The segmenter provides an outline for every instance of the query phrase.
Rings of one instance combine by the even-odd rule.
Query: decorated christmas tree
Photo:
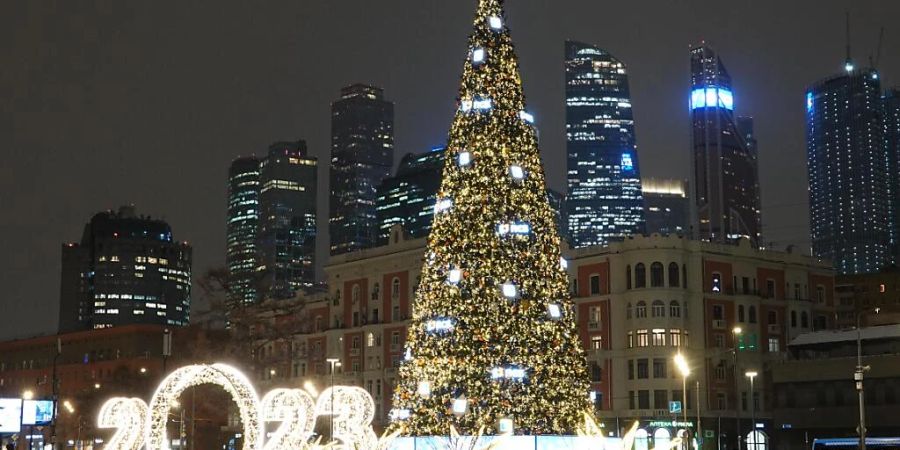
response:
[[[579,342],[554,215],[548,201],[533,119],[526,111],[517,59],[504,18],[501,0],[479,0],[461,83],[458,106],[449,134],[446,164],[421,279],[415,298],[406,351],[394,400],[393,419],[404,424],[410,435],[447,435],[452,424],[461,433],[477,433],[482,426],[486,434],[505,432],[511,424],[516,433],[539,434],[572,433],[590,407],[585,358]]]

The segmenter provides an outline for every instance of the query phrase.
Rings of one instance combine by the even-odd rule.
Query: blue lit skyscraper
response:
[[[567,205],[568,238],[573,247],[601,245],[628,235],[644,232],[644,214],[640,175],[631,102],[625,65],[607,52],[597,47],[568,40],[565,45],[566,69],[566,109],[568,185]]]
[[[387,244],[391,226],[399,224],[413,238],[427,237],[432,224],[437,193],[440,187],[445,159],[445,147],[440,147],[421,154],[407,154],[402,159],[396,175],[386,179],[378,186],[376,205],[379,233],[379,243]]]
[[[891,186],[889,171],[890,157],[886,150],[884,113],[880,83],[876,72],[870,69],[857,70],[848,62],[845,72],[819,81],[808,89],[806,97],[807,125],[807,145],[812,249],[815,255],[832,261],[840,274],[855,274],[876,272],[892,263],[894,249],[892,243],[893,228]]]
[[[228,203],[226,233],[226,265],[229,276],[229,301],[232,305],[254,303],[257,299],[256,269],[257,265],[257,238],[259,223],[259,191],[260,161],[255,157],[240,157],[233,161],[229,169],[228,190]]]
[[[715,242],[728,242],[741,237],[749,238],[754,246],[758,246],[761,240],[760,203],[757,148],[751,118],[734,116],[735,100],[730,76],[716,53],[708,47],[699,47],[691,50],[692,88],[690,98],[690,107],[692,123],[693,173],[694,198],[697,216],[693,221],[697,226],[697,234],[700,239]]]

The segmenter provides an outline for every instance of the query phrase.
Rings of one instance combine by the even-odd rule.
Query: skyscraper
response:
[[[260,163],[256,157],[242,157],[233,161],[229,169],[228,192],[226,264],[229,274],[229,303],[234,304],[248,304],[256,301],[258,288],[256,275],[257,261],[257,239],[260,215],[259,195]]]
[[[689,230],[689,199],[687,195],[688,188],[686,180],[668,179],[651,179],[643,179],[642,186],[645,209],[646,227],[648,234],[658,233],[662,235],[668,235],[673,234],[686,235]]]
[[[812,249],[816,256],[831,260],[840,274],[855,274],[875,272],[890,264],[893,258],[892,230],[892,202],[889,169],[890,160],[885,141],[885,113],[878,73],[870,69],[855,69],[852,63],[848,62],[845,72],[817,82],[808,89],[806,96],[807,126],[807,145]]]
[[[385,100],[381,88],[356,83],[341,90],[341,98],[332,104],[332,138],[330,180],[330,226],[331,254],[336,255],[374,246],[378,239],[379,230],[376,211],[376,189],[381,182],[391,174],[394,156],[393,145],[393,103]]]
[[[411,238],[426,237],[430,230],[434,215],[434,206],[441,181],[444,165],[445,147],[438,147],[428,152],[417,154],[407,154],[402,159],[396,175],[385,179],[379,186],[377,192],[377,219],[379,231],[379,244],[387,244],[390,228],[396,224],[402,225]]]
[[[713,50],[705,46],[691,49],[691,88],[690,104],[692,128],[694,199],[698,217],[691,219],[699,224],[697,230],[699,239],[717,242],[726,242],[743,237],[748,237],[754,246],[759,246],[761,239],[760,202],[757,149],[751,118],[736,118],[734,114],[735,104],[731,78],[721,60]]]
[[[594,46],[568,40],[565,45],[566,71],[566,106],[568,185],[567,206],[568,236],[573,247],[597,245],[644,231],[643,201],[641,194],[641,183],[631,102],[625,65],[607,52]]]
[[[313,286],[315,282],[315,248],[316,226],[317,160],[309,156],[305,141],[300,140],[295,142],[278,142],[271,145],[267,157],[260,162],[260,177],[259,190],[260,215],[257,248],[258,272],[270,298],[291,298],[297,290]]]
[[[59,329],[60,333],[133,324],[151,324],[181,326],[188,325],[190,319],[192,250],[188,244],[174,241],[171,227],[164,221],[136,215],[134,206],[123,206],[117,212],[109,211],[97,213],[85,227],[80,243],[65,243],[62,248],[62,262],[59,317]]]
[[[889,161],[889,176],[893,214],[894,233],[892,237],[895,249],[894,264],[900,266],[900,89],[895,88],[887,91],[884,98],[885,124],[885,135]]]

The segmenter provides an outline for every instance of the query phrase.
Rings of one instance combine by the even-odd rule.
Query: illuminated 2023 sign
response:
[[[314,400],[308,392],[298,389],[274,389],[260,399],[246,376],[233,367],[222,364],[192,365],[178,369],[163,380],[148,405],[142,399],[117,397],[108,400],[100,410],[97,424],[101,428],[113,428],[117,430],[104,447],[109,450],[137,450],[146,444],[146,450],[169,450],[166,427],[169,414],[182,392],[191,387],[203,384],[218,385],[231,395],[238,407],[243,427],[243,450],[283,450],[304,448],[312,435],[316,418],[323,415],[332,416],[335,440],[344,448],[371,449],[385,449],[389,444],[390,438],[380,441],[371,426],[375,411],[373,398],[364,389],[353,386],[336,386],[326,390]],[[266,438],[266,423],[277,422],[282,424]]]

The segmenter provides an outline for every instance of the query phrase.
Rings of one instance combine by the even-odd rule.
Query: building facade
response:
[[[59,332],[67,332],[135,324],[155,324],[175,326],[189,325],[191,306],[192,249],[187,243],[174,241],[172,228],[165,221],[137,215],[134,206],[123,206],[117,211],[106,211],[95,214],[89,223],[85,225],[81,241],[63,244],[60,295]]]
[[[229,169],[227,222],[226,229],[226,264],[229,274],[229,302],[233,304],[248,304],[256,302],[258,293],[257,274],[257,243],[260,215],[260,206],[259,202],[260,162],[256,157],[242,157],[233,161]]]
[[[376,246],[379,236],[376,208],[377,187],[386,178],[390,176],[394,161],[394,140],[393,133],[394,111],[392,102],[385,100],[382,89],[368,85],[357,84],[341,89],[341,98],[332,104],[332,135],[330,181],[330,226],[331,254],[336,255]]]
[[[894,230],[893,241],[895,249],[894,260],[894,265],[900,265],[900,176],[896,176],[900,173],[900,89],[894,88],[886,92],[884,98],[885,122],[885,134],[889,163],[890,196],[893,200],[893,214]]]
[[[688,184],[686,180],[668,179],[655,179],[651,178],[642,180],[642,192],[644,200],[646,227],[647,234],[657,233],[663,235],[675,234],[689,236],[690,226],[690,201],[688,197]]]
[[[837,329],[847,329],[855,327],[857,317],[863,326],[870,326],[900,323],[900,270],[891,269],[875,273],[848,275],[837,275],[836,280],[836,294],[838,298]]]
[[[271,145],[267,157],[260,162],[260,216],[258,238],[258,261],[257,272],[262,278],[267,297],[279,299],[293,298],[298,290],[311,287],[315,282],[315,255],[317,188],[317,160],[309,155],[305,141],[300,140],[295,142],[279,142]]]
[[[403,157],[395,176],[387,178],[378,185],[376,206],[380,245],[386,244],[392,227],[399,224],[413,238],[426,237],[430,230],[434,215],[434,207],[441,182],[445,159],[445,147],[437,147],[428,152],[417,154],[408,154]]]
[[[722,243],[745,237],[755,246],[759,246],[761,239],[761,227],[757,145],[753,134],[752,119],[735,117],[735,99],[730,76],[718,55],[709,47],[698,47],[691,50],[691,90],[690,103],[692,130],[693,168],[693,196],[697,217],[693,218],[699,239]]]
[[[806,131],[809,185],[809,199],[812,248],[815,255],[832,260],[839,273],[852,274],[876,272],[891,264],[894,256],[893,233],[893,203],[890,178],[896,178],[896,173],[889,175],[889,160],[884,137],[885,125],[880,82],[877,72],[870,69],[855,69],[848,63],[849,71],[820,81],[808,89],[806,98],[807,124]]]
[[[751,395],[746,370],[762,370],[770,361],[783,358],[788,341],[802,333],[834,326],[834,277],[830,267],[802,255],[755,250],[746,239],[735,245],[723,245],[670,236],[633,237],[606,247],[591,247],[565,251],[580,334],[587,353],[595,407],[605,429],[619,432],[638,419],[645,441],[674,436],[683,421],[669,412],[669,402],[683,399],[682,379],[671,360],[678,351],[685,355],[693,370],[688,382],[688,427],[696,427],[698,391],[703,430],[715,430],[716,439],[704,439],[704,447],[715,448],[717,439],[733,439],[740,418],[742,436],[750,432],[748,399]],[[307,378],[319,387],[330,384],[329,358],[341,359],[335,382],[363,386],[376,398],[376,423],[386,425],[398,366],[403,360],[406,331],[425,249],[425,239],[406,240],[402,231],[388,245],[334,258],[326,268],[330,293],[310,299],[303,311],[311,325],[308,333],[295,334],[287,345],[293,360],[268,367],[259,363],[257,376],[272,385],[294,385]],[[764,406],[768,395],[762,390],[753,393],[760,407],[754,412],[770,433],[771,411]],[[278,354],[285,351],[272,344],[263,354]]]
[[[601,48],[568,40],[565,45],[566,75],[566,110],[568,185],[567,201],[568,238],[574,247],[597,245],[644,232],[644,212],[638,154],[635,139],[635,131],[626,65]]]

